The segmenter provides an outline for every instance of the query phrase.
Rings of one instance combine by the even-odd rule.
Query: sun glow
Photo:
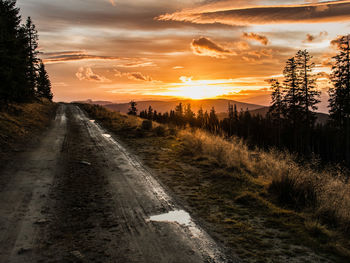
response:
[[[232,94],[237,93],[242,90],[247,88],[239,84],[239,80],[229,79],[203,80],[193,80],[193,77],[180,76],[181,83],[171,83],[165,87],[166,89],[160,92],[152,93],[152,95],[171,96],[171,97],[186,98],[196,100],[203,99],[214,98],[228,94]],[[254,89],[262,88],[260,87],[254,87],[250,86],[250,88]]]

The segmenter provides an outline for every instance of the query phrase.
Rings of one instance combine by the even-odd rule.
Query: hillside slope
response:
[[[44,100],[41,102],[18,104],[10,104],[8,108],[0,111],[0,159],[7,153],[22,147],[26,142],[42,132],[50,123],[54,115],[57,105],[57,104]]]

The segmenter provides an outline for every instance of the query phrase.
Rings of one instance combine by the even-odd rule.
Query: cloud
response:
[[[62,51],[60,52],[53,52],[43,53],[44,59],[43,59],[45,63],[53,63],[66,62],[84,60],[117,60],[121,59],[120,57],[110,56],[106,56],[90,55],[88,54],[84,51]]]
[[[155,64],[150,60],[146,58],[131,58],[115,56],[111,56],[91,55],[84,51],[60,51],[58,52],[45,52],[42,54],[44,62],[48,64],[60,63],[65,62],[72,62],[86,60],[100,60],[115,61],[119,61],[115,66],[129,68],[136,67],[140,67],[155,66]]]
[[[254,63],[263,59],[264,58],[271,58],[272,56],[273,50],[271,49],[261,49],[259,50],[254,50],[247,52],[246,53],[242,55],[242,59],[247,62],[254,62]]]
[[[252,33],[252,32],[250,33],[244,32],[242,36],[247,39],[254,40],[259,42],[263,45],[267,45],[269,42],[268,38],[266,36],[257,34],[258,33]]]
[[[154,80],[153,81],[152,77],[145,75],[140,72],[125,72],[123,73],[117,70],[113,70],[115,71],[115,76],[118,77],[122,77],[124,76],[131,80],[142,81],[149,82],[153,82]]]
[[[207,56],[219,58],[226,58],[226,56],[231,55],[236,55],[236,53],[221,46],[221,45],[215,43],[210,39],[205,37],[201,37],[198,39],[194,39],[191,44],[191,48],[192,48],[194,54],[201,56]]]
[[[306,43],[310,43],[315,41],[316,40],[320,40],[324,37],[328,36],[328,32],[324,31],[322,32],[321,32],[317,35],[308,34],[306,35],[306,39],[302,42]]]
[[[152,81],[152,78],[149,76],[143,75],[142,73],[138,72],[129,72],[131,73],[127,73],[127,77],[132,80],[143,81]]]
[[[182,66],[174,66],[173,69],[175,70],[180,69],[184,69],[184,67]]]
[[[104,77],[94,73],[90,67],[85,67],[87,68],[81,67],[77,70],[79,71],[75,74],[76,76],[80,81],[85,80],[95,82],[110,82],[110,80]]]
[[[329,1],[327,2],[313,3],[297,5],[287,5],[261,6],[237,8],[228,9],[224,8],[211,10],[207,9],[204,12],[200,9],[194,9],[190,12],[187,10],[161,15],[155,19],[167,21],[167,20],[189,22],[197,24],[213,24],[217,23],[240,26],[285,23],[305,23],[328,22],[333,22],[350,20],[350,1]]]

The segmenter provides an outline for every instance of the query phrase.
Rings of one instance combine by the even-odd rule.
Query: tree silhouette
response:
[[[283,89],[278,80],[276,79],[272,79],[270,80],[271,84],[271,88],[272,92],[271,97],[271,105],[269,108],[268,114],[270,115],[272,120],[276,125],[277,129],[278,143],[280,146],[281,142],[281,134],[282,124],[283,114],[286,110],[286,107],[285,102],[283,96]]]
[[[30,17],[28,17],[25,26],[23,26],[24,34],[27,44],[26,49],[27,53],[26,58],[26,71],[27,85],[27,89],[28,97],[33,96],[34,96],[36,87],[37,73],[39,59],[38,58],[38,53],[37,49],[38,45],[37,40],[38,42],[38,36],[37,31]]]
[[[36,82],[37,82],[37,96],[42,98],[46,98],[50,100],[51,101],[53,97],[53,95],[51,91],[51,83],[48,76],[47,72],[43,63],[41,62],[39,66],[38,75]]]
[[[25,60],[23,42],[20,41],[20,24],[21,18],[19,14],[19,9],[15,7],[16,3],[15,1],[5,0],[1,0],[0,3],[0,77],[1,81],[0,90],[0,99],[6,104],[11,101],[18,101],[22,94],[21,90],[25,84]]]
[[[349,165],[350,161],[350,95],[350,36],[344,36],[339,39],[339,53],[334,57],[335,63],[332,68],[332,72],[331,79],[334,87],[330,89],[329,93],[330,97],[329,102],[330,112],[330,116],[336,126],[342,129],[345,134],[346,160]]]
[[[132,115],[136,116],[137,114],[137,107],[136,109],[137,103],[134,101],[130,101],[130,106],[129,110],[128,115]]]
[[[299,50],[296,55],[296,61],[298,68],[298,75],[300,88],[300,92],[301,98],[300,105],[303,109],[304,116],[305,120],[305,123],[307,127],[313,126],[315,121],[315,113],[312,111],[317,110],[316,104],[320,102],[319,98],[320,92],[316,90],[316,79],[312,72],[315,66],[315,64],[311,62],[312,56],[305,50]]]
[[[6,105],[10,102],[24,102],[32,100],[43,91],[37,92],[37,87],[39,79],[39,63],[37,47],[38,47],[38,35],[34,25],[30,17],[27,20],[25,25],[21,26],[20,24],[21,18],[19,14],[19,10],[16,6],[16,0],[0,0],[0,77],[1,81],[0,90],[0,99],[1,105]],[[51,95],[45,94],[49,97]],[[47,74],[44,75],[48,78]],[[42,76],[40,79],[43,80]]]

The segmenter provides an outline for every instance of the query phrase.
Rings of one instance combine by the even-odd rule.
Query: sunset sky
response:
[[[350,1],[303,1],[299,0],[285,1],[233,0],[229,1],[201,0],[72,0],[68,1],[56,0],[18,0],[17,4],[21,9],[22,17],[31,16],[39,31],[41,56],[45,60],[52,83],[56,101],[68,101],[90,98],[96,100],[122,101],[182,97],[198,99],[218,96],[261,104],[268,104],[268,78],[281,76],[286,59],[293,56],[298,49],[307,49],[313,55],[317,66],[316,71],[320,75],[319,86],[324,92],[329,86],[327,76],[330,70],[330,58],[337,51],[330,42],[337,37],[350,33]],[[325,111],[325,107],[321,105],[320,110]],[[323,100],[327,100],[324,93]]]

